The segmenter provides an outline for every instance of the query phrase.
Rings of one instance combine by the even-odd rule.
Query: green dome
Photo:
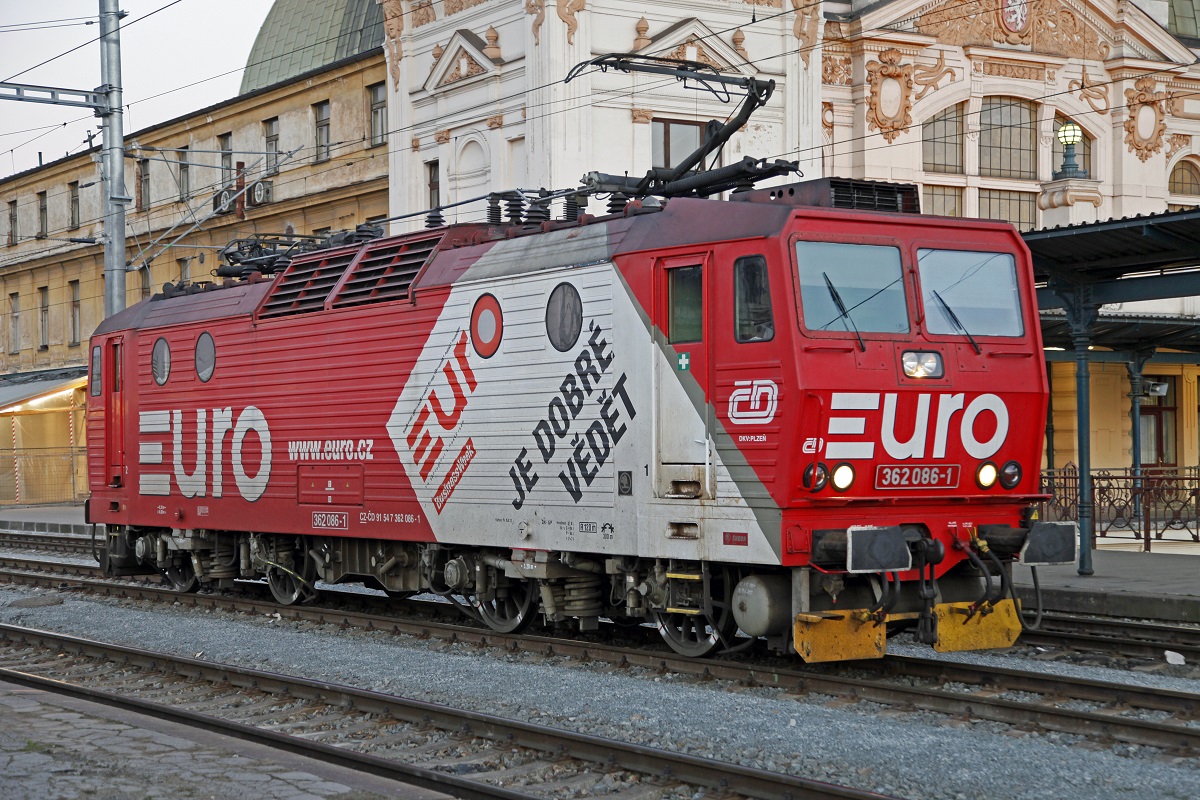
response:
[[[376,0],[276,0],[258,33],[247,61],[240,89],[242,95],[350,57],[376,49],[383,44],[383,10]]]

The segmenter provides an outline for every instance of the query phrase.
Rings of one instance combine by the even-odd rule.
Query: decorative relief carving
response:
[[[914,101],[920,101],[929,91],[938,89],[942,79],[948,76],[952,84],[956,79],[955,69],[945,66],[945,51],[939,51],[937,63],[928,67],[917,65],[914,69],[913,75],[915,83],[923,88],[914,96]]]
[[[637,22],[635,28],[637,33],[633,45],[633,52],[638,51],[650,45],[652,40],[647,35],[649,28],[649,23],[643,15]]]
[[[782,0],[741,0],[743,3],[758,6],[767,6],[777,8],[782,8]]]
[[[526,0],[525,7],[527,15],[534,15],[534,19],[532,23],[532,30],[536,47],[540,42],[540,28],[544,21],[545,17],[545,0]]]
[[[1043,192],[1039,194],[1037,203],[1039,208],[1044,211],[1056,208],[1072,206],[1077,204],[1090,203],[1099,208],[1103,202],[1103,196],[1100,191],[1098,181],[1077,180],[1072,180],[1072,185]]]
[[[419,0],[412,5],[411,16],[414,29],[436,21],[436,13],[433,5],[432,0]]]
[[[851,82],[852,70],[851,58],[847,55],[825,53],[822,58],[822,80],[824,84],[849,86]]]
[[[454,15],[474,6],[480,5],[487,0],[444,0],[444,7],[446,16]]]
[[[794,12],[793,33],[799,44],[799,54],[807,70],[810,65],[810,54],[815,44],[818,26],[820,5],[806,0],[791,0]]]
[[[911,124],[912,91],[914,81],[912,64],[900,64],[901,52],[893,47],[880,53],[878,61],[870,61],[866,66],[870,95],[866,117],[870,129],[878,129],[887,141],[891,142]]]
[[[497,114],[487,118],[486,123],[490,129],[495,129],[503,127],[503,114]]]
[[[445,86],[462,80],[466,78],[485,73],[485,69],[471,56],[463,51],[459,51],[453,70],[443,77],[438,86]]]
[[[1040,65],[1002,61],[985,60],[983,64],[983,74],[998,77],[1027,80],[1045,81],[1045,68]]]
[[[1108,82],[1094,83],[1089,81],[1086,67],[1082,68],[1081,80],[1073,80],[1069,82],[1068,87],[1071,92],[1079,92],[1079,97],[1088,103],[1094,111],[1103,114],[1107,114],[1109,110],[1109,86]]]
[[[631,108],[632,122],[636,124],[648,124],[652,121],[653,115],[653,111],[649,109]]]
[[[920,33],[935,37],[941,44],[958,46],[1003,44],[1029,46],[1033,52],[1052,54],[1076,59],[1105,60],[1111,49],[1099,33],[1060,0],[945,0],[919,17],[915,26]]]
[[[1183,134],[1173,134],[1169,139],[1168,149],[1166,154],[1168,159],[1172,157],[1178,152],[1184,149],[1190,148],[1192,141],[1192,136]]]
[[[444,53],[444,48],[439,44],[435,44],[435,45],[432,51],[433,64],[436,65],[440,60]]]
[[[419,137],[414,136],[411,141],[411,149],[414,151],[418,151],[420,148],[420,141]]]
[[[490,26],[485,33],[487,44],[481,52],[490,59],[498,62],[501,58],[501,51],[498,45],[499,35],[494,26]]]
[[[822,103],[821,114],[821,122],[824,136],[826,141],[831,141],[833,137],[834,127],[834,112],[832,103],[827,101]]]
[[[745,35],[741,28],[737,28],[732,35],[732,42],[735,50],[744,61],[749,61],[749,55],[744,45]]]
[[[451,136],[450,129],[446,129],[436,132],[434,137],[436,142],[442,144],[449,143]]]
[[[1125,89],[1126,104],[1129,114],[1124,126],[1126,132],[1125,141],[1131,152],[1135,152],[1143,162],[1162,149],[1165,128],[1165,106],[1168,96],[1166,92],[1154,92],[1157,85],[1153,77],[1145,76],[1136,81],[1133,89]]]
[[[683,60],[688,59],[687,52],[688,48],[695,48],[696,55],[690,60],[708,65],[715,69],[719,70],[723,67],[707,52],[702,44],[694,40],[689,40],[672,50],[666,57]]]
[[[398,91],[400,84],[400,61],[403,55],[402,46],[400,39],[404,29],[404,15],[401,0],[384,0],[383,5],[385,36],[385,41],[388,52],[388,67],[394,91]]]
[[[569,45],[573,45],[573,38],[578,26],[578,21],[575,15],[586,8],[586,0],[556,0],[556,9],[558,17],[567,25],[567,40]]]
[[[1189,99],[1196,100],[1200,95],[1194,86],[1176,86],[1174,90],[1169,91],[1166,106],[1167,111],[1173,116],[1185,119],[1200,120],[1200,111],[1187,109],[1185,101]]]

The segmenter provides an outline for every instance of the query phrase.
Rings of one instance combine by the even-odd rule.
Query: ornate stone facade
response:
[[[411,13],[413,28],[418,28],[436,21],[436,14],[432,0],[418,0],[418,2],[413,3]]]
[[[878,60],[867,63],[867,80],[870,90],[866,117],[870,130],[879,130],[886,141],[891,142],[911,126],[912,91],[914,83],[912,64],[900,64],[901,52],[893,47],[881,52]]]
[[[946,66],[944,49],[938,52],[938,58],[934,65],[927,67],[918,65],[914,67],[913,78],[915,84],[921,87],[920,91],[914,96],[914,101],[920,101],[929,91],[938,89],[942,79],[948,77],[951,83],[956,80],[956,73],[954,69]]]
[[[527,15],[533,15],[532,28],[535,46],[540,45],[540,29],[545,19],[545,0],[526,0],[525,7]]]
[[[935,37],[943,45],[1004,45],[1028,47],[1034,52],[1087,60],[1105,60],[1111,51],[1103,34],[1082,18],[1066,3],[1055,0],[946,0],[919,16],[916,25],[918,32]]]
[[[568,44],[574,44],[574,36],[578,28],[578,21],[575,14],[586,9],[586,0],[556,0],[556,12],[558,16],[567,26],[567,40]]]
[[[1140,160],[1145,161],[1162,149],[1166,127],[1164,119],[1167,92],[1155,92],[1157,84],[1153,77],[1145,76],[1135,81],[1134,88],[1125,90],[1126,104],[1128,111],[1128,117],[1124,124],[1126,135],[1124,140],[1130,151],[1136,153]]]
[[[793,33],[798,43],[799,54],[807,70],[810,65],[810,56],[815,46],[818,28],[820,5],[806,0],[792,0],[792,5],[794,12]]]
[[[443,0],[446,15],[448,16],[456,14],[475,6],[481,5],[487,0]]]
[[[1086,65],[1082,69],[1081,80],[1071,80],[1068,86],[1070,91],[1079,93],[1080,99],[1088,103],[1095,112],[1102,114],[1107,114],[1109,110],[1109,95],[1110,85],[1106,82],[1091,82],[1089,78]]]

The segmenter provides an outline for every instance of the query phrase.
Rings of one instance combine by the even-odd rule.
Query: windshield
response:
[[[927,329],[934,334],[981,336],[1022,336],[1024,330],[1021,311],[1014,257],[1010,254],[944,250],[922,249],[918,251],[919,271]]]
[[[903,333],[909,331],[909,316],[906,306],[899,249],[895,247],[806,241],[796,243],[797,265],[805,326],[810,330],[818,331]]]

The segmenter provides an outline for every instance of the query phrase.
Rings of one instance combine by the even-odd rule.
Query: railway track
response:
[[[1039,630],[1022,632],[1021,642],[1028,645],[1061,647],[1065,646],[1084,652],[1111,653],[1134,658],[1162,658],[1163,650],[1169,649],[1184,655],[1189,663],[1200,662],[1200,627],[1139,621],[1084,617],[1062,614],[1044,614]]]
[[[91,556],[94,542],[90,536],[44,532],[33,532],[0,530],[0,548],[11,548],[36,550],[68,554],[74,554]],[[102,541],[97,541],[94,545],[99,546]]]
[[[1191,756],[1200,755],[1200,693],[1170,691],[1021,670],[904,656],[832,666],[799,667],[776,658],[752,660],[688,659],[651,646],[622,647],[602,642],[539,636],[498,634],[490,630],[436,619],[446,604],[423,604],[424,619],[415,620],[365,611],[306,606],[279,606],[270,600],[251,597],[177,593],[164,588],[81,578],[69,584],[94,593],[260,615],[276,614],[284,619],[468,643],[540,656],[587,660],[726,681],[748,686],[772,686],[800,695],[827,695],[848,702],[871,702],[895,707],[936,712],[963,719],[991,720],[1027,730],[1060,731],[1104,743],[1113,741],[1154,747]],[[0,571],[0,579],[46,586],[60,586],[60,564],[49,564],[50,574]]]
[[[272,746],[464,798],[546,798],[572,796],[604,781],[610,797],[692,797],[700,790],[717,790],[727,798],[881,798],[885,795],[550,727],[334,684],[0,624],[0,678],[105,703]]]

